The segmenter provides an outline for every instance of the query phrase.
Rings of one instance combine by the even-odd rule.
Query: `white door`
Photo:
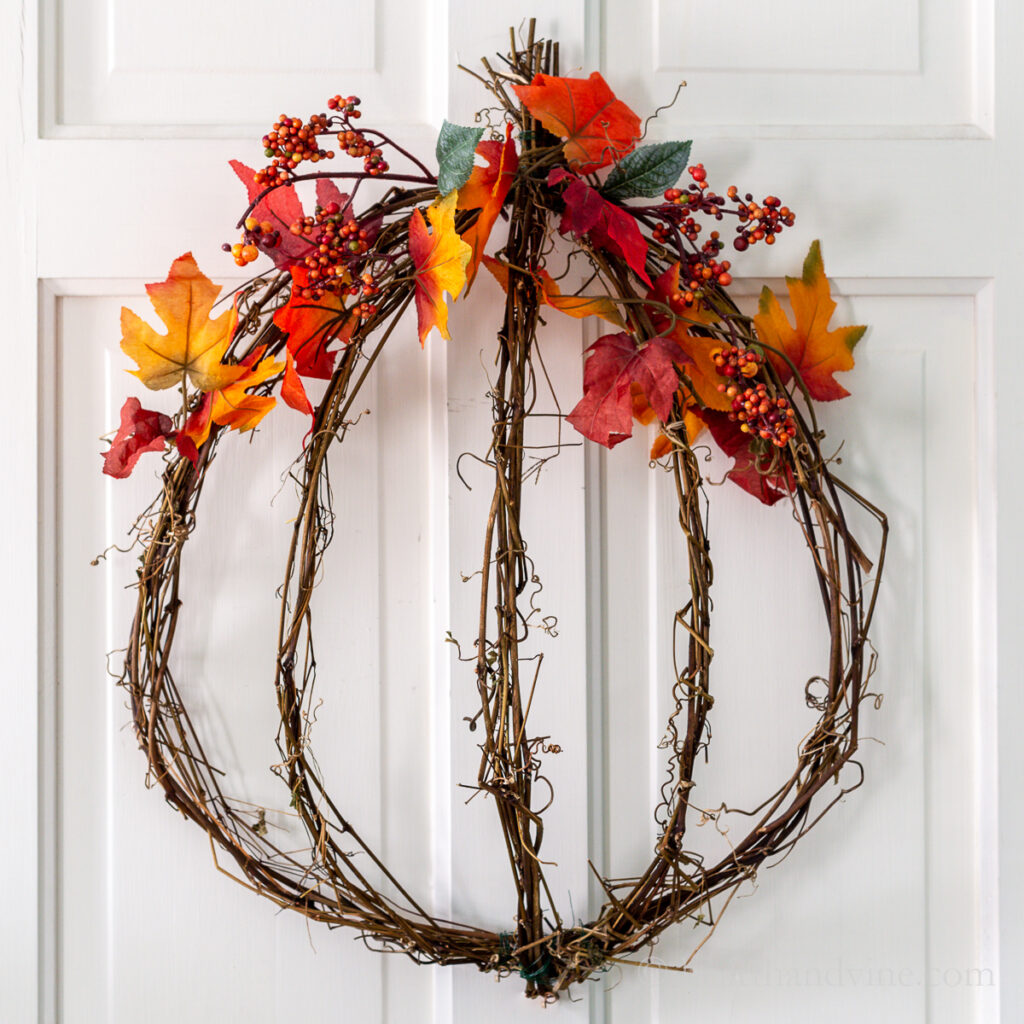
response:
[[[1024,130],[1023,9],[1009,0],[861,0],[857,3],[735,0],[556,0],[543,5],[450,3],[226,4],[23,0],[0,11],[8,237],[0,255],[7,296],[3,628],[7,665],[2,738],[5,885],[0,1020],[15,1022],[521,1021],[536,1013],[515,977],[499,984],[471,969],[422,968],[276,910],[216,872],[207,841],[148,789],[121,692],[104,672],[105,655],[123,644],[130,620],[133,555],[95,556],[123,538],[156,485],[144,463],[129,482],[100,477],[98,449],[132,383],[119,347],[118,307],[145,308],[143,288],[185,250],[225,283],[235,270],[220,252],[244,203],[227,160],[259,161],[258,138],[281,110],[304,114],[338,91],[360,93],[368,117],[428,159],[442,118],[469,124],[485,97],[456,66],[505,49],[508,29],[532,13],[562,45],[562,68],[600,69],[623,100],[647,114],[688,81],[680,101],[651,125],[652,138],[690,138],[716,183],[777,193],[798,210],[797,228],[738,264],[745,295],[798,269],[809,241],[820,237],[843,323],[871,324],[846,383],[854,397],[821,413],[848,480],[889,513],[892,533],[876,641],[883,706],[864,725],[864,783],[786,859],[738,897],[687,973],[620,964],[554,1008],[558,1020],[660,1021],[1010,1022],[1024,1018],[1020,886],[1024,833],[1014,787],[1024,770],[1019,522],[1024,518],[1016,275],[1024,272],[1013,205]],[[472,574],[483,538],[485,477],[462,453],[482,451],[488,435],[487,367],[498,293],[484,280],[452,312],[452,342],[390,344],[366,395],[366,414],[336,461],[338,525],[357,561],[328,567],[322,588],[324,705],[317,725],[322,763],[352,817],[411,891],[443,917],[511,928],[510,885],[491,806],[459,786],[476,780],[472,676],[443,638],[472,634]],[[558,634],[546,637],[536,726],[564,751],[545,762],[557,796],[545,842],[557,895],[582,920],[598,905],[586,860],[609,876],[633,875],[649,860],[667,705],[668,630],[681,590],[672,498],[639,437],[608,452],[569,447],[527,492],[527,529]],[[220,457],[189,558],[180,672],[210,755],[253,806],[280,807],[269,668],[291,493],[280,479],[302,439],[300,422],[282,417]],[[765,510],[734,488],[710,487],[716,571],[714,642],[721,685],[708,801],[754,802],[800,742],[802,679],[814,671],[815,604],[797,530],[783,504]],[[541,347],[564,410],[579,393],[582,348],[596,335],[574,326],[549,325]],[[740,574],[751,564],[789,596],[792,612],[780,622],[758,613],[764,594],[745,598]],[[680,928],[662,939],[650,963],[680,967],[707,932]],[[766,746],[749,716],[778,725]]]

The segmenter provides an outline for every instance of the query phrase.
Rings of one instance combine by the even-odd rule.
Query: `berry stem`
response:
[[[325,178],[346,179],[362,179],[368,176],[365,172],[357,171],[349,172],[320,172],[294,176],[287,181],[269,186],[263,190],[252,200],[239,219],[236,225],[236,229],[241,229],[246,219],[264,198],[277,188],[290,186],[299,181],[314,180]],[[420,176],[387,173],[377,176],[375,180],[388,181],[396,181],[426,185],[436,185],[436,179],[432,175],[426,178]]]
[[[430,182],[436,184],[437,179],[425,165],[409,151],[393,141],[390,137],[376,129],[362,129],[362,134],[367,135],[372,134],[378,137],[382,143],[390,146],[403,155],[416,165],[430,180]],[[381,177],[387,177],[386,174]]]

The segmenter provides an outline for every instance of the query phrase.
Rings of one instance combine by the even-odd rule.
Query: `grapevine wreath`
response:
[[[128,399],[102,468],[125,478],[145,452],[163,452],[161,491],[133,527],[141,547],[137,602],[122,678],[151,781],[228,856],[247,885],[277,904],[418,960],[523,976],[528,995],[550,998],[644,948],[675,921],[714,921],[713,900],[727,899],[765,860],[788,850],[862,778],[856,761],[859,710],[875,660],[868,639],[886,536],[886,517],[833,474],[814,404],[847,395],[833,374],[850,368],[863,327],[828,328],[835,307],[815,242],[798,278],[787,278],[793,321],[767,287],[752,319],[733,304],[727,240],[711,227],[733,218],[732,250],[773,243],[795,216],[778,198],[711,190],[702,164],[689,165],[689,143],[643,144],[639,118],[600,77],[560,77],[557,44],[535,40],[532,23],[525,38],[476,76],[496,103],[473,129],[444,123],[437,143],[438,175],[383,133],[361,127],[359,98],[336,96],[307,121],[282,115],[263,139],[268,165],[257,171],[232,163],[249,192],[238,244],[224,246],[242,267],[265,255],[275,266],[236,291],[232,307],[210,316],[218,291],[187,253],[147,292],[168,333],[160,335],[129,309],[122,310],[122,346],[146,387],[181,391],[173,416]],[[323,783],[309,739],[315,679],[312,600],[332,524],[328,456],[354,426],[353,406],[383,347],[416,319],[421,345],[434,328],[448,339],[446,299],[468,289],[483,264],[505,290],[491,389],[493,425],[485,459],[496,481],[486,523],[475,664],[481,757],[476,787],[494,799],[515,886],[514,931],[501,932],[436,918],[387,869]],[[533,619],[523,594],[537,577],[520,528],[527,433],[540,382],[534,335],[547,306],[562,316],[603,318],[611,328],[587,350],[582,396],[565,420],[586,438],[611,448],[631,435],[635,420],[660,426],[650,460],[672,473],[688,564],[689,601],[675,615],[677,661],[668,731],[668,773],[658,813],[659,836],[650,865],[628,879],[600,878],[604,904],[588,924],[566,923],[548,889],[540,856],[548,791],[539,784],[539,743],[526,729],[533,680],[518,656]],[[250,431],[276,406],[275,394],[311,422],[293,469],[299,501],[286,559],[273,690],[280,715],[278,772],[309,841],[302,853],[276,846],[262,813],[226,794],[186,708],[170,664],[180,613],[181,560],[217,450],[234,431]],[[686,849],[687,820],[705,813],[689,802],[699,756],[707,755],[711,708],[711,561],[700,460],[708,438],[735,462],[727,477],[765,504],[787,500],[806,541],[830,639],[827,665],[804,689],[819,718],[801,744],[793,771],[750,815],[749,831],[715,864]],[[850,532],[847,513],[855,506],[873,516],[879,526],[877,569]],[[564,265],[576,258],[589,267],[582,286],[565,289]],[[316,206],[305,214],[293,184],[315,179]],[[499,217],[508,221],[507,241],[491,255],[485,251]],[[360,205],[360,189],[376,179],[379,199]],[[314,405],[305,389],[316,378],[324,396]]]

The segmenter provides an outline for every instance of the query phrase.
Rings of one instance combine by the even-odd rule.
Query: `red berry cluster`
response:
[[[309,287],[303,291],[303,297],[318,300],[326,293],[372,296],[379,292],[371,274],[363,273],[360,284],[352,284],[352,268],[370,248],[370,235],[334,201],[325,207],[317,206],[314,217],[306,217],[290,226],[291,233],[308,239],[314,246],[302,261],[308,270]],[[362,315],[371,315],[376,309],[368,305],[369,311]]]
[[[342,97],[339,93],[327,100],[327,107],[333,111],[339,111],[343,116],[354,119],[359,119],[362,113],[357,108],[361,102],[359,98],[355,96]]]
[[[271,223],[264,221],[262,222],[253,217],[248,217],[244,223],[244,231],[242,235],[242,241],[233,245],[225,243],[221,246],[222,250],[231,253],[237,266],[244,266],[252,262],[258,257],[260,248],[269,249],[277,247],[281,240],[280,232],[275,229]]]
[[[300,118],[292,118],[282,114],[272,127],[270,132],[262,138],[265,156],[272,158],[272,164],[256,173],[254,182],[262,187],[284,183],[289,180],[289,174],[303,161],[317,162],[323,159],[333,159],[334,153],[319,146],[318,137],[328,132],[329,122],[326,114],[313,114],[305,124]]]
[[[769,245],[774,244],[776,236],[781,233],[784,227],[791,227],[796,219],[794,213],[775,196],[767,196],[760,205],[754,202],[752,194],[748,193],[744,196],[744,201],[738,200],[738,189],[731,185],[728,191],[729,198],[739,203],[737,213],[741,224],[737,229],[738,234],[733,243],[737,251],[742,251],[762,240]]]
[[[702,227],[692,214],[710,214],[717,220],[721,220],[723,216],[722,208],[725,204],[725,199],[708,188],[706,180],[706,171],[702,163],[687,168],[693,182],[686,190],[671,188],[664,192],[665,201],[671,205],[667,208],[663,208],[666,214],[691,243],[695,243]],[[683,208],[679,210],[671,210],[672,206]]]
[[[741,391],[736,385],[728,385],[725,389],[725,394],[732,398],[732,407],[728,419],[739,422],[741,430],[767,441],[780,448],[785,447],[796,435],[795,413],[786,396],[771,397],[764,382],[760,382]]]

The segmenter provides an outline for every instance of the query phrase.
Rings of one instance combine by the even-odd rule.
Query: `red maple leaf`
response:
[[[258,248],[270,257],[278,268],[283,269],[301,262],[314,248],[316,243],[310,236],[291,234],[290,227],[306,215],[293,185],[284,185],[275,188],[259,201],[250,214],[256,220],[269,223],[280,233],[280,242],[275,248],[257,244]],[[317,205],[325,207],[335,202],[343,213],[350,210],[350,196],[340,192],[331,180],[320,178],[316,184]],[[229,164],[246,187],[250,204],[265,188],[255,183],[253,169],[233,159]]]
[[[579,178],[563,168],[555,168],[548,176],[548,185],[553,186],[565,180],[570,180],[563,193],[565,208],[559,227],[560,234],[571,233],[578,237],[586,235],[594,245],[624,258],[628,264],[649,287],[654,287],[646,271],[647,245],[634,218],[625,209],[609,201]]]
[[[772,469],[772,453],[753,450],[751,434],[742,431],[738,422],[730,420],[727,414],[704,409],[697,412],[707,425],[712,436],[724,454],[734,459],[734,465],[726,477],[766,505],[773,505],[795,488],[792,471],[787,464],[784,469]]]
[[[671,338],[654,338],[640,348],[632,335],[622,332],[601,337],[588,349],[589,355],[584,366],[584,396],[567,417],[567,421],[586,437],[610,448],[631,436],[634,411],[634,395],[631,385],[636,384],[657,416],[665,423],[671,418],[674,396],[680,387],[676,365],[685,362],[685,354]]]
[[[131,397],[125,401],[120,413],[120,425],[110,447],[103,457],[103,473],[122,480],[130,475],[141,455],[147,452],[164,450],[166,439],[174,437],[172,420],[166,414],[144,409],[137,398]]]
[[[547,130],[565,140],[564,153],[569,164],[580,173],[588,173],[612,163],[633,150],[641,134],[640,118],[626,104],[616,98],[601,75],[594,71],[587,79],[537,74],[529,86],[512,86],[513,90],[534,117],[538,118]]]
[[[302,290],[310,285],[306,266],[295,266],[291,268],[292,288],[288,303],[274,313],[273,323],[288,334],[287,348],[294,357],[297,372],[303,376],[330,379],[339,349],[329,350],[328,346],[337,340],[342,347],[349,343],[358,319],[348,312],[341,298],[327,291],[320,300],[302,297]]]

